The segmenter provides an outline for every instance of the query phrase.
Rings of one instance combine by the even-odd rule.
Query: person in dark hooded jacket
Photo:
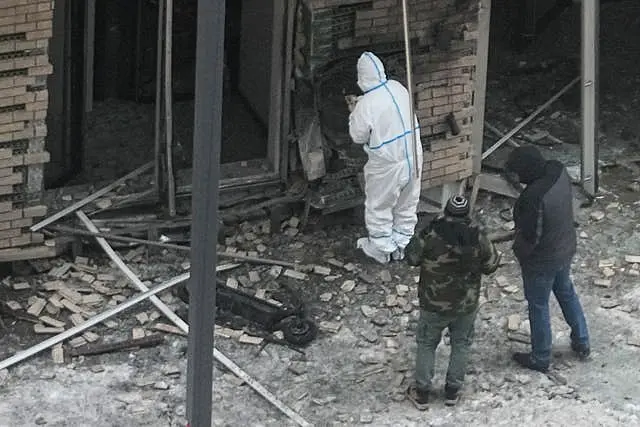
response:
[[[552,341],[549,310],[549,299],[552,291],[562,310],[565,320],[571,328],[571,347],[581,359],[586,359],[590,353],[589,335],[584,313],[571,278],[571,264],[576,251],[577,241],[574,222],[571,181],[563,164],[554,160],[546,161],[535,146],[517,147],[509,156],[506,167],[508,173],[515,174],[526,187],[514,205],[515,237],[513,251],[521,266],[525,296],[528,303],[532,349],[531,353],[515,353],[512,358],[521,366],[545,373],[550,365]]]

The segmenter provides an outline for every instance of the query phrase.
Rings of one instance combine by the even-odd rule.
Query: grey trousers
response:
[[[448,327],[450,336],[451,352],[446,379],[446,384],[453,388],[459,388],[463,385],[467,362],[474,333],[474,324],[477,313],[477,309],[471,313],[460,315],[445,315],[438,313],[421,310],[416,336],[417,346],[415,379],[417,389],[427,391],[431,389],[431,384],[434,373],[435,357],[436,349],[441,340],[443,330]]]

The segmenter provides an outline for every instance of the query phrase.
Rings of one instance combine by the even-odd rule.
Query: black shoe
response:
[[[452,387],[448,385],[445,385],[445,405],[448,406],[455,406],[458,402],[460,398],[459,388]]]
[[[587,344],[578,344],[572,343],[571,346],[572,349],[576,354],[581,361],[583,361],[587,360],[590,356],[590,346]]]
[[[429,397],[429,391],[417,389],[415,385],[412,385],[407,389],[406,394],[407,398],[411,401],[418,410],[423,411],[428,409]]]
[[[541,364],[535,362],[532,358],[530,353],[514,353],[512,357],[514,361],[518,363],[522,367],[543,373],[548,372],[549,368],[548,364],[546,365]]]

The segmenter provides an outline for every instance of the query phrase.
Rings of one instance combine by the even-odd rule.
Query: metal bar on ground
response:
[[[242,379],[257,392],[282,412],[294,421],[301,426],[312,426],[298,414],[287,406],[258,382],[241,369],[241,368],[212,346],[209,346],[208,351],[210,354],[213,347],[213,357],[220,362],[228,369],[237,376]],[[95,239],[105,251],[105,252],[132,282],[140,291],[147,292],[147,287],[140,280],[128,267],[104,239],[100,238]],[[189,334],[190,326],[178,316],[165,304],[155,295],[149,299],[162,314],[163,314],[185,333]],[[90,231],[97,230],[91,221],[81,210],[75,213]],[[202,280],[202,284],[207,287],[216,288],[209,285],[208,278],[215,277],[215,265],[212,273]],[[190,317],[193,307],[193,300],[191,296],[194,289],[191,286],[190,293]],[[207,317],[213,322],[210,327],[212,337],[215,319],[211,314]],[[215,307],[215,299],[212,306],[202,307],[202,310],[208,309],[209,313],[213,313],[212,307]],[[211,408],[211,402],[209,402],[207,407]],[[200,375],[207,375],[203,372],[199,372]],[[199,425],[192,422],[191,425]]]
[[[166,0],[165,22],[164,65],[164,97],[165,103],[164,107],[165,115],[165,139],[167,182],[167,193],[169,216],[176,216],[176,198],[175,179],[173,163],[173,104],[172,65],[173,17],[173,0]]]
[[[149,289],[126,264],[107,242],[104,238],[96,237],[97,242],[116,265],[139,290],[145,292]],[[178,316],[156,296],[151,296],[150,300],[167,318],[184,330],[188,328],[185,322]],[[95,233],[99,231],[93,223],[86,215],[83,211],[77,211],[76,215],[89,231]]]
[[[161,188],[161,143],[162,95],[162,79],[163,49],[164,13],[164,0],[158,0],[157,36],[156,59],[156,81],[155,104],[154,133],[154,188],[158,197],[160,196]]]
[[[598,106],[599,78],[598,74],[599,52],[599,38],[600,22],[599,18],[600,0],[582,0],[582,32],[581,101],[582,128],[581,137],[582,148],[581,153],[581,177],[582,185],[587,194],[593,197],[597,194],[599,185],[598,178],[598,143],[599,131]]]
[[[145,164],[126,175],[79,201],[32,226],[29,231],[35,232],[73,212],[98,199],[116,188],[127,181],[144,173],[153,167],[153,161]]]
[[[87,231],[65,226],[55,225],[50,228],[53,231],[62,232],[62,233],[95,238],[99,237],[108,240],[125,243],[134,243],[161,248],[185,251],[189,251],[191,250],[189,246],[178,245],[169,243],[157,242],[149,240],[117,235],[107,233]]]
[[[159,285],[151,290],[140,294],[126,301],[121,304],[95,316],[82,323],[29,348],[19,352],[12,356],[0,362],[0,370],[8,368],[47,349],[72,337],[79,334],[96,325],[103,322],[153,296],[189,279],[189,274],[185,273]]]
[[[568,91],[581,80],[581,77],[576,77],[551,98],[539,107],[531,114],[523,120],[514,128],[498,141],[494,144],[482,154],[482,160],[486,159],[490,155],[499,148],[508,140],[512,138],[516,134],[523,128],[533,120],[542,112]]]
[[[76,357],[82,355],[96,355],[126,350],[134,348],[145,348],[159,345],[165,341],[164,336],[160,334],[155,334],[151,335],[148,335],[142,338],[134,339],[128,339],[123,341],[94,344],[87,344],[81,347],[72,349],[68,354],[73,357]]]
[[[417,140],[414,108],[412,69],[412,59],[411,52],[410,35],[407,0],[402,0],[403,23],[406,64],[407,87],[409,99],[410,126],[409,130],[411,131],[414,163],[415,177],[420,180],[420,172],[423,166],[419,164],[418,142]]]
[[[56,225],[50,228],[54,231],[88,237],[99,237],[104,239],[126,243],[135,243],[169,249],[184,251],[191,251],[191,247],[169,243],[157,242],[148,240],[106,233],[87,231],[65,226]],[[303,265],[280,260],[248,256],[226,252],[217,252],[218,257],[258,264],[269,265],[273,265],[296,269],[300,268]]]
[[[214,348],[213,356],[228,369],[245,382],[267,400],[298,425],[302,427],[312,427],[312,424],[307,421],[296,412],[289,408],[274,395],[237,366],[237,365],[221,352]]]

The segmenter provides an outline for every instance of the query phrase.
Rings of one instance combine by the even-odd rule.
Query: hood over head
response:
[[[532,146],[522,146],[524,147],[519,147],[512,151],[507,161],[506,166],[507,172],[515,173],[518,177],[520,182],[524,184],[528,184],[544,176],[547,162],[537,148]]]
[[[364,52],[360,57],[357,64],[358,81],[357,82],[361,90],[365,93],[385,83],[387,80],[383,63],[377,56],[370,52]]]

